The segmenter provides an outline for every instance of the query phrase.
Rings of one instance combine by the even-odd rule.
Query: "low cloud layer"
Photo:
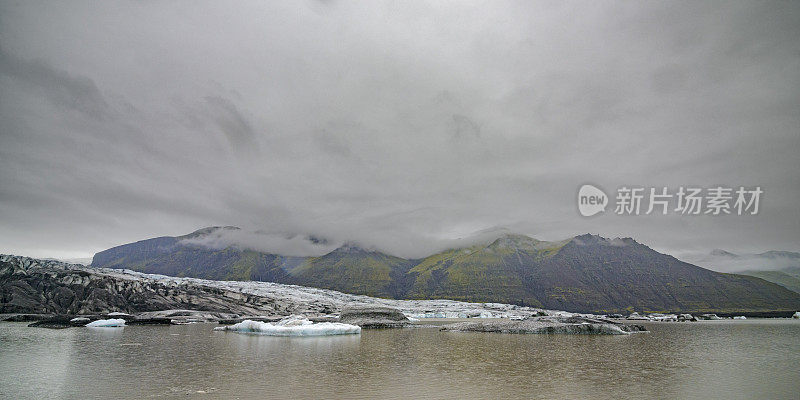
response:
[[[782,252],[772,252],[777,254],[766,253],[752,254],[737,254],[717,250],[711,253],[702,255],[687,255],[686,261],[693,262],[697,265],[720,272],[763,271],[783,271],[789,269],[800,270],[800,253]]]
[[[747,252],[800,249],[799,179],[800,121],[800,5],[796,2],[534,2],[480,3],[334,2],[298,3],[140,2],[118,3],[28,2],[0,4],[0,252],[43,257],[84,257],[102,249],[148,237],[184,234],[209,225],[236,225],[248,232],[269,232],[264,242],[247,245],[316,252],[286,237],[322,236],[334,243],[353,241],[409,258],[499,232],[520,232],[548,241],[588,232],[630,238],[667,252],[733,248]],[[575,194],[584,182],[611,189],[621,186],[760,186],[765,190],[760,213],[754,216],[619,216],[608,213],[585,219],[576,212]]]
[[[289,256],[321,256],[337,248],[340,243],[332,243],[312,237],[301,235],[246,231],[239,229],[216,229],[206,234],[183,239],[179,242],[184,245],[196,245],[218,250],[233,247],[245,250],[253,250],[261,252]]]

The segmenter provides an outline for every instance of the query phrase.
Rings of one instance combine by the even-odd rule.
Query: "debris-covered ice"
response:
[[[174,277],[155,274],[147,274],[125,269],[94,268],[75,265],[71,265],[67,267],[120,279],[155,282],[172,287],[182,287],[203,286],[225,291],[227,296],[256,296],[275,300],[285,305],[288,311],[298,313],[306,313],[303,306],[294,306],[313,304],[332,310],[339,310],[346,306],[383,306],[399,309],[408,317],[416,319],[437,318],[507,318],[513,315],[525,316],[550,314],[556,312],[539,308],[498,303],[472,303],[460,301],[440,299],[434,300],[398,300],[343,293],[333,290],[257,281],[218,281],[194,278]]]
[[[389,307],[399,310],[407,316],[415,319],[432,318],[520,318],[539,315],[557,315],[555,311],[531,307],[497,303],[473,303],[450,300],[396,300],[349,294],[331,290],[267,282],[247,281],[222,281],[148,274],[121,269],[96,268],[47,260],[38,260],[20,256],[0,255],[0,261],[13,262],[22,272],[47,274],[55,271],[63,284],[79,284],[85,286],[95,282],[101,285],[108,285],[106,277],[114,281],[113,289],[118,292],[137,293],[144,291],[156,291],[160,296],[154,296],[146,306],[150,310],[183,308],[187,292],[192,293],[191,300],[195,305],[201,305],[203,310],[241,315],[280,315],[301,314],[309,316],[320,315],[337,315],[344,307]],[[210,320],[203,316],[197,320]]]
[[[284,318],[277,322],[273,323],[249,320],[245,320],[239,323],[228,326],[215,328],[215,330],[232,331],[236,332],[249,333],[273,336],[320,336],[354,334],[358,334],[362,331],[359,326],[341,323],[329,322],[314,323],[303,316],[293,315]]]
[[[593,335],[628,335],[633,332],[648,332],[644,325],[632,324],[624,324],[607,319],[599,319],[580,317],[548,317],[534,317],[522,320],[499,319],[477,322],[461,322],[443,326],[440,330],[459,332],[487,332],[521,334],[570,334]]]

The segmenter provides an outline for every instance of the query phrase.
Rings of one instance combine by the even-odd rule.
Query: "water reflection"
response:
[[[72,383],[69,378],[69,363],[75,336],[78,332],[72,329],[56,330],[37,328],[28,328],[26,323],[1,323],[0,328],[0,398],[7,399],[46,398],[54,398]]]
[[[124,327],[86,327],[84,330],[90,334],[96,335],[98,337],[102,337],[107,339],[114,338],[121,338],[124,331]]]
[[[232,332],[214,332],[218,336],[219,341],[225,341],[230,344],[230,351],[235,352],[240,356],[273,357],[284,355],[290,356],[307,354],[322,355],[328,355],[333,352],[357,351],[361,339],[361,335],[342,335],[299,337],[282,337]]]

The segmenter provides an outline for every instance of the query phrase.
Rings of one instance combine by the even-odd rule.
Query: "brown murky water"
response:
[[[797,399],[800,392],[800,320],[748,320],[687,323],[650,323],[651,333],[623,336],[518,335],[440,332],[435,328],[365,331],[360,335],[310,338],[281,338],[212,331],[213,324],[154,327],[140,326],[112,329],[77,328],[62,330],[31,328],[19,323],[0,323],[0,399],[51,398],[76,399],[112,398],[259,399],[315,398],[336,399],[588,398],[709,398],[732,399],[776,398]]]

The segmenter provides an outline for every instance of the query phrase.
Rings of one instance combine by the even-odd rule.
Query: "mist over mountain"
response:
[[[504,234],[489,241],[439,252],[415,259],[402,258],[348,242],[325,254],[305,257],[262,252],[240,245],[210,247],[210,243],[221,244],[219,232],[238,232],[237,228],[204,228],[186,236],[154,238],[116,247],[97,253],[92,262],[93,267],[124,268],[148,273],[222,280],[252,280],[296,284],[381,297],[403,299],[449,299],[478,302],[500,302],[573,311],[598,312],[653,311],[676,311],[691,312],[781,310],[800,308],[800,295],[781,286],[755,277],[714,272],[658,252],[630,238],[608,238],[587,234],[556,242],[542,241],[524,235]]]
[[[337,247],[328,240],[319,236],[279,233],[270,233],[262,231],[249,231],[231,226],[224,227],[213,227],[205,228],[179,238],[182,244],[202,246],[218,250],[234,247],[244,250],[250,250],[269,253],[276,253],[288,256],[309,256],[326,254]]]
[[[800,253],[796,252],[771,250],[760,253],[736,253],[720,249],[715,249],[707,254],[697,257],[696,264],[715,270],[733,272],[747,270],[782,270],[787,269],[800,268]]]
[[[785,287],[800,294],[800,253],[794,252],[773,250],[760,253],[747,253],[739,254],[720,249],[716,249],[698,258],[698,264],[717,271],[727,271],[761,278]]]

